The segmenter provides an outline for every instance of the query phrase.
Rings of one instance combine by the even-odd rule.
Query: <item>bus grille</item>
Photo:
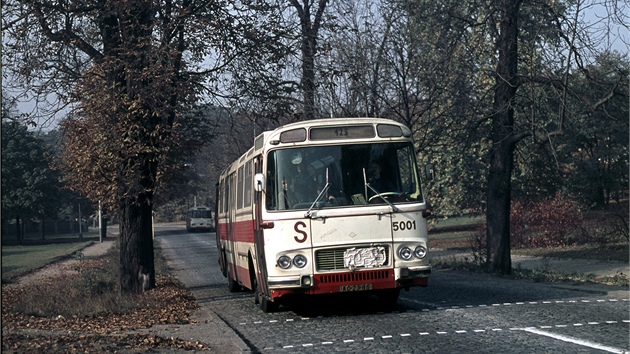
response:
[[[385,270],[367,271],[344,273],[332,274],[328,275],[324,274],[319,276],[319,281],[324,284],[327,283],[343,283],[352,282],[371,281],[388,279],[390,276],[390,270],[386,269]]]
[[[346,248],[340,248],[336,249],[331,249],[317,250],[315,253],[315,263],[317,271],[344,270],[348,270],[344,266],[344,253],[346,250]],[[384,245],[385,249],[385,254],[387,258],[384,264],[387,265],[389,264],[389,247]]]

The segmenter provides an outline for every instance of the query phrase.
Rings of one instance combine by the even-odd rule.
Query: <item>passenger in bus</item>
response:
[[[317,195],[316,192],[316,186],[313,181],[305,170],[304,164],[300,162],[294,165],[295,167],[295,173],[292,180],[289,193],[290,193],[289,199],[293,202],[293,205],[300,203],[308,203],[314,201]]]
[[[383,177],[382,172],[382,164],[376,161],[372,161],[368,170],[368,182],[370,186],[375,190],[380,193],[385,192],[389,192],[394,191],[394,184],[388,179]],[[373,193],[368,194],[374,194]]]

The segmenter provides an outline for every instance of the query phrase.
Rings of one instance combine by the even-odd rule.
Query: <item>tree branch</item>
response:
[[[86,54],[92,59],[99,62],[103,59],[103,54],[80,37],[73,32],[68,22],[65,29],[59,32],[54,32],[49,25],[40,3],[34,3],[33,8],[35,16],[42,29],[43,32],[51,41],[58,42],[68,45],[73,46]]]

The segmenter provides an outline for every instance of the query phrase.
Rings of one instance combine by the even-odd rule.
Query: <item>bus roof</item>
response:
[[[411,130],[403,124],[389,119],[381,118],[358,117],[354,118],[326,118],[301,121],[287,124],[270,131],[266,131],[258,135],[254,140],[254,146],[241,156],[232,164],[222,171],[221,175],[227,174],[237,166],[245,161],[268,145],[277,146],[283,144],[290,146],[308,142],[317,143],[357,139],[387,139],[404,138],[411,139]]]
[[[360,117],[358,118],[327,118],[303,121],[292,123],[279,127],[272,131],[267,131],[262,133],[255,138],[254,150],[258,150],[263,147],[268,143],[272,145],[277,145],[281,143],[296,143],[308,141],[313,141],[322,142],[326,140],[337,140],[347,138],[374,138],[378,137],[383,138],[405,137],[411,138],[411,132],[408,127],[398,122],[389,119],[379,118]],[[345,131],[345,135],[341,136],[334,128],[343,127],[357,127],[352,131]],[[369,126],[376,127],[376,134],[374,130],[361,130],[362,126]],[[378,126],[387,127],[399,127],[397,131],[390,129],[379,129]]]

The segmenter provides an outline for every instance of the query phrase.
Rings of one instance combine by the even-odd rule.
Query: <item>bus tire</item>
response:
[[[219,263],[222,275],[225,277],[227,277],[227,266],[228,268],[227,261],[227,257],[225,253],[222,249],[221,254],[219,259]]]
[[[228,266],[227,273],[227,280],[228,288],[229,292],[233,292],[231,293],[238,292],[240,289],[240,287],[236,281],[234,280]]]
[[[266,296],[262,295],[260,299],[260,301],[259,306],[264,313],[270,313],[277,312],[279,308],[279,306],[278,302],[268,300]]]
[[[390,310],[395,309],[397,305],[398,297],[399,299],[400,289],[398,288],[394,289],[390,289],[380,290],[377,294],[380,303],[385,309]]]
[[[260,308],[264,313],[272,313],[278,311],[279,307],[279,302],[270,301],[261,291],[257,281],[256,280],[255,287],[255,302]]]

